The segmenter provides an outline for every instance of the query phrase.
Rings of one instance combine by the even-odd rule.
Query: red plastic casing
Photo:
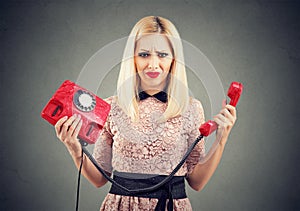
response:
[[[65,116],[71,117],[72,115],[77,114],[81,115],[82,122],[83,121],[81,129],[78,136],[81,140],[85,141],[90,144],[94,144],[97,140],[104,125],[108,116],[110,109],[110,104],[98,97],[94,94],[83,88],[71,81],[66,80],[58,89],[49,101],[41,112],[41,116],[51,124],[54,125],[56,124],[58,120]],[[74,94],[80,90],[87,92],[94,98],[95,102],[95,107],[90,111],[82,111],[76,107],[73,101]]]
[[[243,86],[241,83],[237,82],[232,82],[228,90],[227,94],[230,99],[231,99],[229,104],[235,107],[241,95],[243,90]],[[208,121],[201,125],[199,129],[201,134],[202,135],[206,137],[216,130],[218,126],[217,123],[211,120]]]
[[[241,83],[237,82],[232,82],[228,90],[227,96],[231,99],[229,104],[235,107],[236,107],[236,105],[238,101],[243,90],[243,85]]]

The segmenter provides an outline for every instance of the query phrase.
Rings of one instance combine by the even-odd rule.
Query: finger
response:
[[[220,116],[216,115],[214,118],[214,120],[217,124],[219,129],[220,128],[224,128],[225,126],[225,122],[223,121],[222,120]]]
[[[65,116],[63,117],[57,121],[54,127],[55,127],[56,134],[59,135],[60,134],[62,125],[63,125],[68,118],[69,117]]]
[[[76,127],[72,136],[76,138],[78,137],[80,130],[82,126],[83,122],[84,121],[80,120]]]
[[[222,109],[220,112],[222,115],[226,117],[229,121],[233,123],[234,121],[235,123],[235,117],[225,108],[226,109]]]
[[[71,125],[76,118],[76,114],[75,114],[69,118],[63,125],[62,127],[61,134],[63,137],[66,137],[68,134],[69,129]]]
[[[228,124],[228,120],[224,115],[220,114],[217,115],[213,118],[217,120],[218,121],[216,121],[219,126],[219,124],[223,125]]]
[[[236,108],[233,106],[228,104],[224,107],[235,117],[236,117]]]
[[[81,118],[79,114],[70,126],[68,132],[69,135],[72,136],[73,136],[73,134]]]

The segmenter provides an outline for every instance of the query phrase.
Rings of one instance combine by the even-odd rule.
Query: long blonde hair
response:
[[[129,36],[125,47],[121,64],[117,86],[118,104],[133,121],[138,121],[138,99],[137,99],[139,87],[139,82],[134,60],[134,53],[137,40],[143,36],[144,34],[155,33],[166,35],[173,49],[173,57],[174,59],[170,71],[170,76],[167,84],[168,104],[164,114],[157,120],[160,122],[166,121],[170,118],[180,115],[185,111],[188,105],[189,101],[188,87],[184,60],[182,44],[179,33],[173,24],[168,20],[164,18],[155,16],[149,16],[143,18],[135,24]]]

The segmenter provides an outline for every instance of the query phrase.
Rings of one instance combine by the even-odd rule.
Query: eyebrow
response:
[[[144,51],[149,52],[151,51],[144,49],[140,49],[140,51]],[[160,50],[158,51],[154,51],[157,52],[163,52],[168,50]]]

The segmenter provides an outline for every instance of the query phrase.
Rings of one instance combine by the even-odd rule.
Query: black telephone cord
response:
[[[88,144],[84,141],[80,139],[79,140],[82,146],[81,161],[81,162],[78,173],[77,196],[76,201],[76,211],[78,211],[79,199],[79,194],[80,178],[83,162],[83,153],[87,154],[86,155],[103,176],[110,182],[119,188],[129,193],[133,194],[149,192],[153,191],[161,187],[170,181],[176,173],[181,167],[185,162],[188,157],[192,151],[198,143],[203,137],[203,135],[201,135],[197,137],[197,138],[188,149],[182,159],[170,174],[163,180],[157,184],[151,187],[139,189],[135,189],[131,190],[121,185],[114,180],[109,176],[106,173],[98,164],[91,154],[90,153],[86,148]]]

